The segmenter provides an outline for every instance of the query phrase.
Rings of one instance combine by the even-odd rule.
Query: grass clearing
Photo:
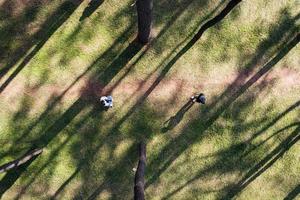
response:
[[[0,145],[0,165],[19,157],[33,147],[42,147],[45,151],[32,162],[16,171],[0,174],[0,196],[5,199],[130,199],[133,195],[134,168],[137,164],[137,143],[143,139],[147,144],[146,199],[283,199],[294,194],[300,179],[300,144],[299,100],[300,93],[299,4],[297,0],[243,1],[221,22],[205,31],[201,38],[182,55],[182,50],[202,25],[222,10],[229,1],[183,0],[154,2],[154,37],[149,45],[142,47],[132,42],[137,31],[135,7],[131,7],[132,1],[105,1],[87,17],[81,19],[90,2],[56,0],[22,4],[17,1],[0,1]],[[115,100],[114,108],[103,113],[95,100],[105,93],[111,93]],[[194,105],[185,111],[184,106],[191,95],[202,90],[208,98],[205,106]]]

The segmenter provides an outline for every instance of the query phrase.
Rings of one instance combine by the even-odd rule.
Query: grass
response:
[[[31,148],[39,147],[44,149],[42,154],[19,169],[0,174],[0,195],[6,199],[130,199],[133,195],[134,168],[137,164],[137,145],[141,140],[147,143],[146,199],[291,199],[299,193],[299,133],[299,99],[300,93],[299,44],[299,3],[295,0],[265,1],[242,1],[221,21],[206,31],[195,44],[189,43],[201,26],[223,10],[228,1],[184,0],[154,2],[154,12],[153,39],[147,47],[133,43],[137,31],[135,7],[131,7],[132,1],[103,1],[92,13],[87,1],[80,3],[56,0],[39,4],[38,0],[30,4],[23,4],[19,1],[0,1],[0,119],[0,165],[4,164],[21,156]],[[96,100],[101,94],[111,93],[115,100],[114,108],[106,112],[101,111]],[[207,105],[194,105],[187,110],[182,109],[191,95],[200,91],[207,95]],[[166,123],[171,117],[174,123],[165,130]]]

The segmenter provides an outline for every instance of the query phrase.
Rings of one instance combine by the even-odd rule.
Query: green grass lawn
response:
[[[145,141],[147,145],[146,199],[271,199],[297,199],[300,181],[300,50],[299,46],[300,14],[300,5],[298,0],[244,0],[237,6],[220,22],[207,30],[195,44],[189,45],[192,38],[202,25],[222,11],[229,1],[188,0],[154,1],[154,18],[151,43],[143,47],[134,42],[137,30],[136,11],[132,1],[105,0],[94,7],[89,7],[89,1],[46,0],[42,1],[0,0],[0,165],[18,158],[32,148],[43,148],[43,153],[34,160],[17,169],[0,174],[0,199],[10,199],[133,199],[134,170],[138,160],[138,142]],[[183,108],[190,96],[203,91],[207,97],[207,105],[195,104],[187,109]],[[105,112],[100,109],[98,99],[103,94],[112,94],[115,100],[113,108]]]

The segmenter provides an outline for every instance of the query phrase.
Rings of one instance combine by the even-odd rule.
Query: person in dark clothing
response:
[[[202,93],[201,93],[198,95],[192,96],[191,99],[193,102],[202,103],[200,104],[205,104],[206,100],[205,95]]]

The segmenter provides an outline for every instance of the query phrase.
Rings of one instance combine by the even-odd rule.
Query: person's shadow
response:
[[[191,100],[190,100],[176,113],[177,114],[171,117],[165,122],[164,123],[164,127],[160,130],[165,133],[166,132],[174,128],[182,119],[185,113],[193,106],[194,102]]]
[[[83,12],[81,17],[80,17],[79,21],[83,21],[83,20],[91,15],[92,15],[92,13],[105,1],[103,0],[91,0],[90,2]]]

